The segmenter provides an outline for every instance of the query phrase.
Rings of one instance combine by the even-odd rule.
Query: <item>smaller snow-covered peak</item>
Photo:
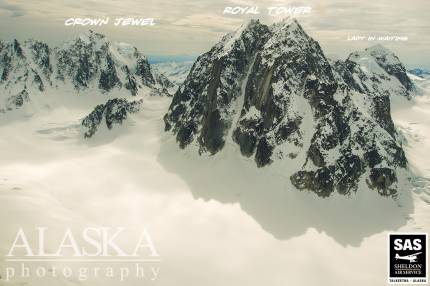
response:
[[[367,48],[363,51],[356,52],[351,54],[349,58],[350,59],[354,59],[365,58],[370,57],[374,59],[379,63],[377,64],[383,63],[387,65],[396,65],[401,64],[401,63],[398,57],[389,49],[380,44],[377,44]]]
[[[357,63],[364,62],[373,62],[374,65],[379,65],[378,69],[381,68],[385,70],[386,66],[398,65],[402,65],[399,59],[392,51],[385,47],[380,44],[377,44],[368,48],[363,51],[358,51],[351,53],[348,59]]]
[[[404,66],[396,55],[389,49],[379,44],[367,48],[363,51],[353,52],[345,62],[353,62],[359,66],[362,72],[366,74],[369,79],[376,75],[380,77],[380,81],[385,82],[385,86],[391,90],[390,94],[398,93],[405,95],[414,90],[414,85],[407,75],[406,70]],[[380,84],[379,86],[384,86]]]
[[[398,57],[389,49],[385,47],[380,44],[378,44],[365,49],[365,51],[378,60],[382,61],[386,64],[396,65],[401,64],[401,63]]]

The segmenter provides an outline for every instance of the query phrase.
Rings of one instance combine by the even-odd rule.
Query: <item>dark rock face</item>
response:
[[[13,50],[15,54],[19,57],[24,57],[23,51],[20,43],[15,39],[13,42]]]
[[[145,58],[138,56],[136,71],[136,75],[140,77],[143,84],[147,85],[151,85],[155,84],[155,81],[153,76],[151,72],[151,69],[149,63]]]
[[[126,81],[124,85],[125,88],[128,89],[133,96],[137,95],[138,89],[138,85],[135,77],[127,66],[123,66],[122,69],[126,76]]]
[[[164,118],[166,131],[173,131],[181,149],[194,142],[199,146],[199,152],[214,154],[222,150],[227,139],[238,143],[241,154],[247,157],[254,157],[257,166],[278,165],[285,161],[287,165],[297,166],[289,176],[295,188],[311,190],[321,196],[328,196],[335,191],[342,194],[348,194],[356,190],[363,176],[367,176],[368,186],[383,195],[394,195],[397,190],[397,169],[406,167],[407,162],[403,151],[397,140],[396,133],[390,112],[390,96],[408,96],[413,89],[402,65],[391,52],[380,47],[373,47],[361,53],[354,53],[344,62],[338,61],[331,64],[326,58],[318,43],[308,36],[296,20],[287,20],[268,27],[255,20],[225,37],[207,53],[198,58],[184,84],[175,94],[168,112]],[[364,60],[370,57],[371,62]]]
[[[153,75],[155,83],[159,85],[160,87],[158,90],[158,92],[162,94],[166,94],[167,96],[171,96],[170,90],[175,88],[176,87],[164,74],[156,72],[154,72]]]
[[[25,53],[24,48],[33,51],[36,49],[32,44],[36,42],[29,41],[29,47],[27,47],[27,42],[24,46],[15,40],[11,42],[0,42],[0,110],[2,113],[20,108],[26,103],[30,101],[30,90],[35,90],[41,92],[45,90],[45,86],[42,79],[43,71],[33,68],[28,65]]]
[[[29,101],[29,96],[27,91],[25,90],[24,90],[19,93],[15,95],[11,96],[7,99],[7,104],[6,106],[8,110],[11,110],[16,109],[24,105],[25,102]]]
[[[249,144],[240,139],[241,137],[252,136],[251,142],[256,142],[252,149],[257,148],[255,160],[258,166],[264,166],[274,161],[268,156],[272,156],[275,146],[288,142],[298,147],[303,145],[303,139],[299,129],[303,117],[294,106],[295,96],[298,92],[309,95],[309,99],[313,105],[319,104],[315,94],[316,82],[309,80],[310,75],[315,76],[323,82],[334,82],[330,66],[323,56],[322,52],[317,42],[313,41],[303,30],[296,21],[288,24],[282,23],[275,25],[271,28],[271,35],[268,41],[257,55],[246,85],[244,96],[244,104],[232,139],[241,146],[241,150],[251,148],[243,148]],[[336,90],[331,86],[321,86],[326,92],[331,94]],[[325,111],[317,107],[314,111],[321,112]],[[250,156],[249,149],[244,155]],[[271,152],[264,152],[260,150],[272,150]],[[298,87],[305,87],[300,91]]]
[[[47,44],[44,43],[39,41],[34,41],[34,40],[27,43],[32,53],[33,60],[39,67],[43,72],[44,76],[49,79],[53,71],[53,70],[50,57],[51,57],[51,51]]]
[[[88,89],[93,81],[98,81],[98,88],[104,92],[108,92],[116,87],[121,88],[122,84],[117,74],[117,66],[113,58],[111,50],[113,48],[103,35],[91,32],[90,33],[70,43],[69,45],[58,50],[58,64],[57,79],[64,81],[70,78],[74,87],[78,90]]]
[[[114,124],[120,125],[125,120],[126,120],[129,114],[138,112],[142,101],[132,101],[130,102],[125,99],[114,98],[105,102],[107,103],[96,106],[94,110],[82,120],[82,125],[85,129],[84,135],[86,139],[87,138],[92,137],[97,131],[101,124],[106,124],[108,129],[112,129]]]
[[[225,136],[232,123],[224,117],[232,113],[231,104],[241,93],[241,82],[250,66],[255,52],[261,47],[268,28],[257,21],[252,21],[249,26],[243,27],[243,31],[234,35],[228,35],[208,52],[200,56],[195,63],[187,80],[176,93],[168,112],[164,118],[166,125],[166,130],[172,129],[180,146],[184,147],[197,138],[200,146],[200,152],[207,152],[214,154],[223,148],[225,141]]]
[[[44,84],[41,77],[35,72],[34,71],[33,85],[35,85],[39,91],[43,92],[45,89]]]
[[[99,82],[99,88],[105,91],[109,91],[115,87],[121,85],[120,81],[117,75],[116,69],[112,58],[111,56],[107,56],[106,58],[106,62],[105,64],[106,68],[101,70],[101,72]]]
[[[71,78],[73,84],[76,89],[87,88],[89,84],[94,78],[98,68],[100,65],[100,60],[93,51],[94,51],[94,45],[93,41],[87,42],[81,39],[79,39],[73,43],[70,48],[58,50],[58,66],[57,79],[64,80],[67,78]]]
[[[382,195],[388,196],[396,193],[396,189],[392,188],[393,183],[397,182],[397,178],[394,170],[389,168],[373,168],[375,169],[371,169],[371,172],[369,178],[367,182],[369,186],[370,187],[376,189]]]

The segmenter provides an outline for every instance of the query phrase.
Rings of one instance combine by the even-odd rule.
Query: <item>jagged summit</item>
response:
[[[397,191],[397,180],[398,170],[407,166],[404,152],[399,144],[390,112],[390,96],[399,95],[408,96],[410,91],[399,80],[403,75],[402,65],[394,61],[395,57],[384,49],[375,47],[362,52],[353,53],[345,62],[340,61],[330,64],[318,43],[309,36],[295,19],[286,19],[269,27],[257,21],[250,21],[225,37],[209,51],[198,58],[185,82],[175,94],[168,111],[164,118],[166,130],[174,133],[181,148],[195,145],[200,153],[215,154],[223,150],[226,141],[230,140],[237,144],[242,155],[254,159],[258,167],[276,165],[284,169],[295,188],[312,190],[324,197],[335,191],[345,194],[357,189],[359,182],[364,180],[370,187],[385,195],[394,195]]]
[[[214,46],[212,51],[216,57],[221,58],[233,52],[238,51],[245,48],[250,43],[254,41],[256,36],[263,35],[267,27],[259,22],[259,20],[249,20],[242,24],[237,30],[226,35],[221,39],[221,41]]]
[[[57,50],[64,50],[68,49],[73,48],[79,45],[87,45],[91,46],[96,49],[100,49],[103,45],[110,45],[111,43],[108,38],[104,35],[96,32],[90,29],[81,33],[74,38],[72,38],[62,43],[62,44],[55,48]]]
[[[273,32],[280,32],[284,31],[288,33],[289,33],[295,30],[303,31],[303,29],[299,23],[296,18],[288,17],[283,18],[283,19],[272,24],[270,27]]]
[[[80,35],[78,38],[82,40],[97,40],[106,39],[106,36],[100,33],[98,33],[94,31],[91,29],[89,29],[89,30],[82,33]]]
[[[239,39],[243,33],[247,32],[260,28],[262,25],[258,19],[250,19],[241,24],[239,28],[232,32],[227,34],[221,39],[220,44],[222,43],[226,44],[229,41]]]

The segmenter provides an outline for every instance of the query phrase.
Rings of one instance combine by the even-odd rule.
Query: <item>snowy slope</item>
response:
[[[162,117],[170,102],[166,97],[145,97],[140,111],[124,132],[117,127],[122,136],[107,136],[98,140],[84,140],[79,133],[79,121],[87,112],[87,107],[59,107],[47,113],[36,113],[31,120],[22,120],[0,125],[0,206],[1,226],[0,253],[7,252],[19,226],[30,232],[37,226],[49,226],[49,236],[58,238],[68,226],[78,230],[88,226],[124,226],[135,231],[148,227],[162,259],[161,263],[144,265],[160,267],[159,277],[153,282],[149,273],[144,279],[130,278],[120,283],[117,272],[125,264],[91,263],[68,264],[63,262],[35,263],[32,269],[41,266],[62,268],[69,267],[77,271],[77,267],[111,267],[116,273],[114,278],[95,278],[89,272],[87,280],[80,280],[76,273],[69,279],[58,273],[57,278],[15,277],[12,282],[5,282],[4,266],[11,266],[2,260],[0,264],[1,285],[115,285],[141,285],[146,283],[160,286],[181,285],[295,285],[300,286],[323,285],[379,286],[386,284],[387,254],[387,232],[430,231],[429,160],[427,149],[430,142],[430,116],[429,111],[430,89],[424,96],[408,101],[402,97],[392,105],[394,121],[406,139],[405,151],[410,164],[419,175],[414,178],[415,190],[397,201],[381,197],[364,186],[360,191],[349,197],[336,195],[322,200],[312,193],[292,191],[286,177],[268,168],[256,168],[252,160],[245,159],[237,152],[223,153],[219,156],[201,157],[187,149],[181,150],[172,137],[164,133]],[[48,249],[54,249],[59,242],[54,239],[48,241]],[[136,238],[130,235],[123,239],[131,244]],[[303,275],[311,270],[312,275]]]

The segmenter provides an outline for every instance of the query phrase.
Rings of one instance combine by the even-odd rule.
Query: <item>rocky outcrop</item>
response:
[[[15,95],[10,96],[7,100],[6,107],[7,110],[11,110],[16,109],[24,105],[25,102],[29,101],[29,97],[28,92],[24,89],[19,93]]]
[[[353,54],[345,61],[329,63],[318,43],[308,36],[297,21],[289,19],[268,27],[252,20],[235,32],[226,36],[208,52],[198,58],[181,88],[175,93],[170,108],[164,118],[166,131],[170,131],[175,135],[180,147],[184,148],[190,144],[197,145],[200,153],[207,152],[213,155],[222,150],[228,139],[239,145],[240,153],[247,157],[253,157],[258,168],[283,162],[289,166],[291,182],[296,188],[311,190],[322,196],[327,196],[336,191],[344,195],[356,190],[360,180],[365,180],[369,186],[383,195],[394,195],[397,190],[397,169],[406,167],[406,159],[398,140],[390,112],[390,96],[408,96],[413,89],[402,65],[396,56],[388,50],[378,46]]]
[[[127,118],[130,114],[138,112],[140,108],[142,101],[132,101],[130,102],[125,99],[114,98],[114,99],[109,100],[104,104],[97,105],[92,112],[83,119],[81,123],[84,129],[84,137],[89,138],[93,136],[100,127],[101,125],[106,126],[108,130],[112,129],[114,125],[121,125]]]

